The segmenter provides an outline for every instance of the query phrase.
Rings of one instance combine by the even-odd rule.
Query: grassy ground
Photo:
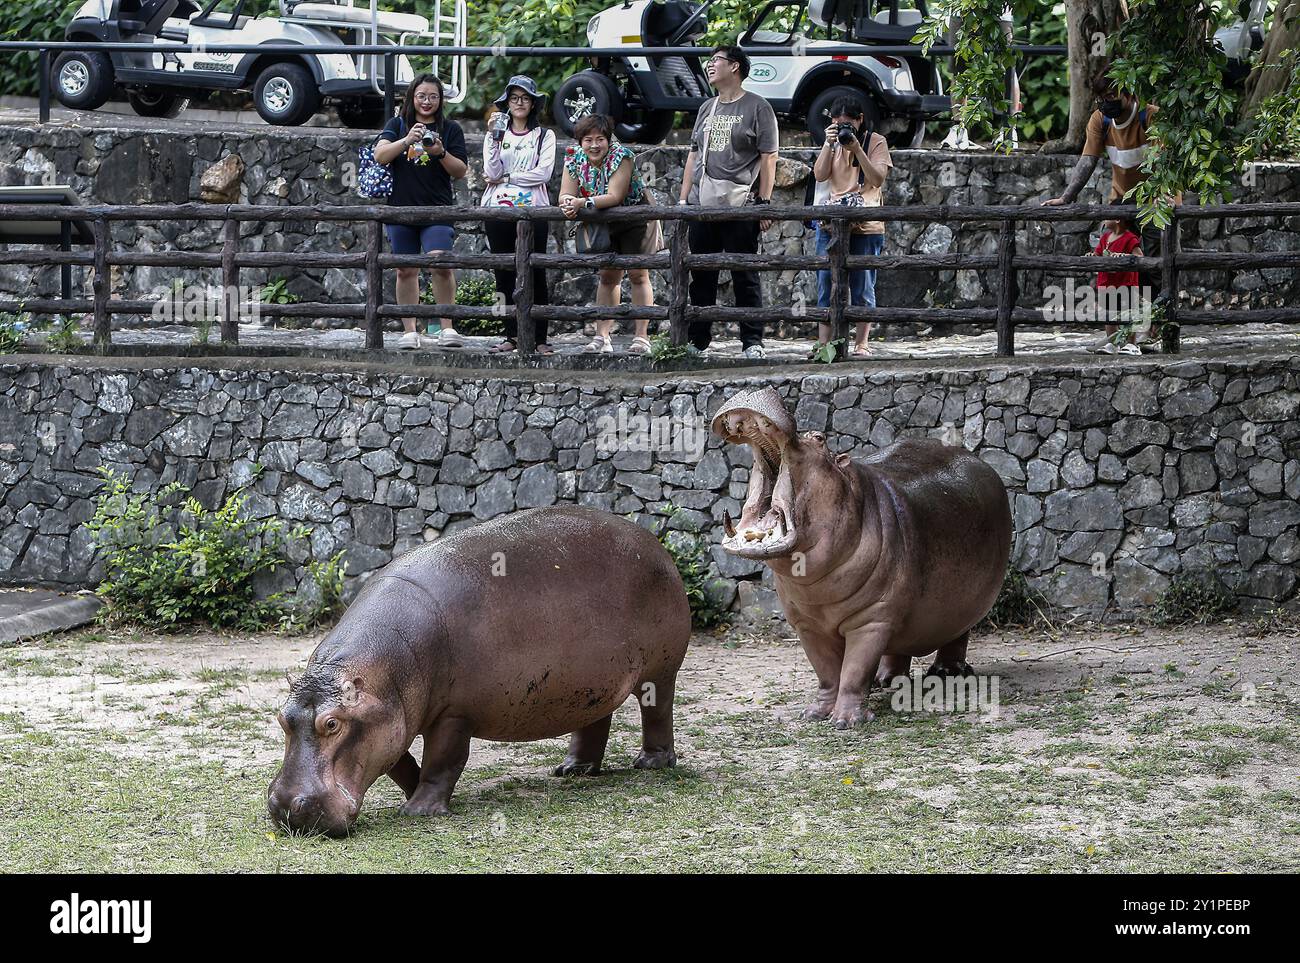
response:
[[[634,704],[617,714],[604,776],[562,781],[546,774],[563,754],[563,740],[524,744],[476,744],[447,820],[400,818],[400,793],[386,779],[369,791],[355,836],[339,842],[276,833],[265,814],[265,790],[279,763],[283,740],[272,715],[286,692],[284,673],[303,664],[315,638],[162,636],[98,629],[0,650],[0,868],[10,871],[721,870],[1295,871],[1300,868],[1300,710],[1295,627],[1228,625],[1182,630],[1072,628],[1054,634],[1009,631],[978,636],[969,657],[980,672],[1000,677],[998,715],[895,714],[883,692],[873,695],[874,723],[847,734],[796,719],[814,684],[801,650],[789,638],[740,632],[696,639],[678,683],[678,769],[647,773],[628,769],[639,739]]]

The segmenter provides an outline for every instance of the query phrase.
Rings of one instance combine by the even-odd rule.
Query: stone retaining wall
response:
[[[202,174],[221,159],[236,154],[246,167],[232,194],[241,202],[270,205],[359,202],[349,186],[363,133],[314,129],[216,130],[195,137],[182,129],[84,128],[57,125],[45,127],[0,126],[0,185],[67,182],[88,202],[128,204],[199,200]],[[1061,192],[1075,159],[1067,156],[961,154],[924,150],[896,152],[885,196],[887,204],[1021,204]],[[993,279],[975,271],[913,272],[882,272],[878,289],[879,304],[914,306],[993,305],[995,298]],[[1268,268],[1237,273],[1196,271],[1184,280],[1192,304],[1271,306],[1300,301],[1300,282],[1294,269]],[[1197,222],[1185,228],[1185,248],[1242,252],[1300,249],[1300,217],[1270,222],[1233,219]],[[350,224],[290,223],[245,226],[243,245],[249,251],[355,251],[364,246],[362,234]],[[891,224],[885,252],[995,252],[997,233],[983,225]],[[221,226],[218,222],[135,225],[118,222],[111,227],[115,243],[126,249],[219,251]],[[307,300],[364,302],[362,271],[299,271],[290,268],[243,272],[243,283],[262,283],[270,277],[286,277],[290,291]],[[1080,254],[1092,249],[1097,224],[1022,225],[1017,241],[1023,253]],[[1260,165],[1238,195],[1239,201],[1300,200],[1300,164]],[[58,294],[58,269],[0,266],[0,292],[20,298]],[[685,149],[668,145],[642,151],[637,160],[647,178],[675,198],[680,182]],[[172,268],[114,268],[114,291],[120,297],[144,297],[169,287],[177,273]],[[811,273],[765,273],[763,281],[769,303],[816,303],[816,284]],[[778,175],[778,200],[801,204],[814,151],[786,148]],[[763,251],[812,254],[812,235],[796,222],[765,234]],[[570,273],[553,283],[557,303],[587,304],[594,299],[595,277]],[[480,135],[469,135],[471,173],[458,187],[457,202],[475,204],[483,186]],[[1023,304],[1032,305],[1044,301],[1042,273],[1022,274]],[[1104,161],[1080,201],[1101,202],[1110,179]],[[475,252],[484,246],[478,228],[466,225],[456,249]],[[219,283],[217,272],[181,273],[188,282]],[[88,293],[89,272],[76,269],[73,274]],[[664,278],[655,278],[662,302]],[[559,188],[559,165],[551,194]]]
[[[86,522],[102,465],[130,474],[138,491],[180,480],[210,507],[239,486],[249,486],[252,513],[307,524],[312,535],[291,548],[295,571],[283,573],[285,585],[304,581],[305,563],[346,549],[348,574],[361,577],[416,544],[516,509],[573,502],[668,522],[670,528],[702,531],[712,543],[718,593],[755,613],[777,608],[764,569],[718,550],[723,510],[738,517],[750,466],[750,452],[705,436],[709,417],[731,392],[759,383],[773,383],[796,409],[800,430],[824,430],[833,449],[866,456],[901,436],[935,436],[978,452],[1006,481],[1015,520],[1014,564],[1067,613],[1131,615],[1152,604],[1177,573],[1211,569],[1254,605],[1271,605],[1294,597],[1300,549],[1300,391],[1297,356],[1263,356],[1214,361],[1047,364],[972,362],[930,371],[911,366],[810,373],[811,368],[723,380],[711,373],[652,377],[571,373],[474,378],[473,373],[304,360],[287,369],[273,360],[197,363],[148,359],[15,358],[0,366],[0,580],[82,586],[97,578]]]

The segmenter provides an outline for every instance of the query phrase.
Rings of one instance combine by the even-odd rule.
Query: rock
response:
[[[1089,490],[1061,490],[1050,495],[1046,498],[1044,525],[1051,529],[1066,531],[1097,531],[1123,528],[1123,514],[1119,498],[1114,490],[1098,488]]]
[[[550,506],[556,503],[558,480],[555,470],[548,465],[539,464],[530,466],[524,470],[519,480],[515,495],[516,504],[520,509]]]
[[[238,154],[232,154],[223,158],[204,172],[200,181],[200,199],[205,202],[219,204],[237,204],[240,200],[240,189],[245,169],[244,161]]]

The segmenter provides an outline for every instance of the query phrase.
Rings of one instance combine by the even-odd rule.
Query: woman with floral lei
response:
[[[567,150],[558,205],[571,220],[583,209],[593,210],[644,203],[646,191],[635,165],[633,151],[614,140],[612,119],[602,115],[590,115],[575,124],[574,137],[578,145]],[[658,253],[662,248],[662,229],[658,221],[610,225],[610,251],[626,255]],[[596,304],[610,306],[620,304],[623,269],[609,268],[599,272]],[[655,303],[648,269],[633,269],[628,272],[633,304],[650,305]],[[597,333],[585,350],[594,353],[612,353],[612,319],[597,321]],[[647,354],[651,347],[647,337],[648,319],[635,319],[636,333],[629,351],[634,354]]]
[[[436,74],[417,74],[407,89],[401,111],[388,122],[372,150],[377,163],[389,167],[394,186],[387,202],[393,206],[451,206],[454,202],[453,182],[465,177],[468,169],[464,134],[459,124],[444,117],[444,86]],[[451,251],[456,231],[450,222],[424,224],[385,224],[386,230],[394,254],[417,254]],[[435,339],[418,332],[415,318],[403,318],[405,333],[399,343],[404,350],[431,346],[460,347],[465,341],[448,319],[441,319],[440,336]],[[419,267],[398,267],[396,298],[402,305],[419,303]],[[437,304],[454,304],[455,278],[451,268],[432,268],[431,284]]]

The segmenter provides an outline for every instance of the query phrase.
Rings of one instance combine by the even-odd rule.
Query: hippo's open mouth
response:
[[[712,423],[713,431],[729,443],[749,445],[753,452],[753,461],[746,500],[737,524],[724,512],[725,537],[721,544],[724,550],[741,557],[761,559],[787,555],[793,550],[797,537],[795,521],[793,485],[788,465],[782,454],[796,433],[793,421],[774,389],[765,388],[737,395],[717,413]]]

